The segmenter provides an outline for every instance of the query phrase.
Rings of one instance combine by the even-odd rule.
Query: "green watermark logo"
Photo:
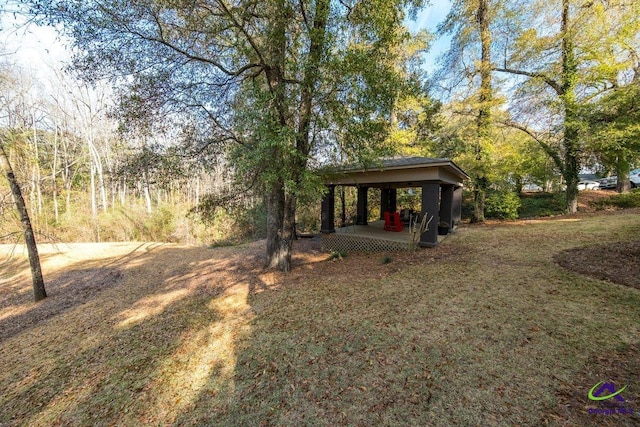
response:
[[[603,382],[601,381],[594,385],[591,389],[588,394],[589,399],[596,401],[601,401],[616,397],[615,398],[620,402],[624,402],[624,400],[620,394],[623,391],[628,387],[628,384],[623,387],[619,390],[616,390],[614,382]],[[602,395],[606,390],[610,394]]]
[[[591,401],[598,402],[599,406],[600,407],[588,409],[589,414],[598,415],[616,415],[614,414],[631,415],[635,412],[633,409],[623,397],[622,394],[628,387],[628,383],[619,389],[617,389],[615,383],[611,381],[608,382],[600,381],[591,388],[588,393],[588,397]]]

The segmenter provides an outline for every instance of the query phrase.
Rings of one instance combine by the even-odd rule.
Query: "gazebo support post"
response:
[[[447,234],[451,232],[454,226],[454,220],[453,222],[454,215],[453,211],[454,197],[454,185],[441,185],[441,194],[440,209],[439,213],[440,217],[439,221],[448,225],[446,233]]]
[[[427,221],[432,217],[427,230],[421,234],[419,244],[422,247],[433,247],[437,245],[438,241],[438,231],[437,227],[440,219],[439,212],[440,184],[436,182],[424,182],[422,185],[422,196],[421,217],[427,214]]]
[[[393,188],[389,190],[389,211],[392,212],[396,212],[397,210],[397,189]]]
[[[453,197],[453,225],[459,225],[462,221],[462,208],[463,188],[458,186],[459,187],[455,187]]]
[[[321,233],[334,233],[335,231],[334,219],[335,213],[335,185],[327,185],[328,190],[324,195],[322,199],[321,206]]]
[[[380,220],[384,219],[384,212],[395,212],[397,209],[397,189],[393,188],[381,188],[380,207]]]
[[[357,204],[357,210],[356,225],[368,225],[368,187],[358,187]]]

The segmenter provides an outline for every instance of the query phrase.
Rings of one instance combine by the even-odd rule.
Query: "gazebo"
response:
[[[373,188],[380,188],[380,220],[386,212],[395,212],[397,208],[397,188],[422,188],[420,217],[426,216],[431,219],[428,229],[420,234],[416,244],[422,247],[435,247],[438,243],[438,225],[445,226],[444,234],[450,233],[461,220],[462,192],[463,182],[470,177],[451,160],[442,158],[410,157],[397,157],[382,160],[372,167],[345,166],[328,175],[324,180],[328,190],[322,200],[321,215],[321,230],[324,249],[329,250],[356,250],[371,251],[409,249],[411,236],[404,233],[385,232],[379,220],[376,225],[368,223],[368,189]],[[335,228],[335,187],[340,185],[357,187],[357,203],[355,224],[348,230]]]

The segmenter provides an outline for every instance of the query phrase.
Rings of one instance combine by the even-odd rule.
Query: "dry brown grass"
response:
[[[554,263],[554,255],[564,250],[605,242],[629,241],[640,233],[640,212],[636,211],[464,227],[437,248],[406,254],[350,254],[344,260],[327,261],[314,242],[300,241],[295,270],[287,275],[262,271],[262,244],[213,249],[161,244],[92,244],[44,249],[43,266],[50,296],[43,303],[32,303],[25,261],[20,256],[0,266],[0,425],[388,425],[639,425],[640,355],[640,291],[567,271]],[[624,395],[636,415],[589,415],[587,392],[596,382],[609,379],[630,384]],[[384,265],[385,255],[394,260]]]

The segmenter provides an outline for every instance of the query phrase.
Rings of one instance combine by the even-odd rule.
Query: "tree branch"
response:
[[[249,70],[255,68],[259,68],[258,75],[263,69],[263,64],[250,63],[243,66],[236,70],[231,70],[227,68],[219,62],[212,59],[193,54],[179,47],[160,37],[151,37],[134,30],[129,30],[135,35],[145,40],[155,42],[161,44],[191,60],[194,61],[206,63],[213,65],[223,73],[232,77],[237,77]]]
[[[561,157],[559,152],[541,139],[536,133],[525,126],[521,125],[510,120],[496,120],[496,122],[505,126],[520,130],[525,133],[537,142],[546,154],[552,159],[554,163],[559,169],[564,174],[564,164]]]
[[[214,114],[207,108],[202,104],[190,104],[189,107],[197,107],[203,110],[218,128],[229,136],[225,139],[231,140],[241,145],[245,145],[245,143],[238,138],[236,134],[230,129],[222,125]]]
[[[502,68],[494,67],[493,71],[503,72],[506,73],[526,76],[532,78],[541,79],[555,90],[557,94],[561,96],[564,92],[560,84],[546,75],[542,73],[532,72],[522,70],[518,70],[509,68]]]
[[[309,32],[311,30],[311,26],[307,17],[307,16],[304,4],[302,0],[298,0],[298,2],[302,15],[306,27]]]
[[[262,54],[262,52],[259,48],[257,44],[246,30],[244,26],[240,24],[236,18],[233,14],[229,9],[223,0],[218,0],[217,2],[228,17],[236,27],[246,38],[252,49],[258,57],[260,62],[260,66],[265,67],[266,63]]]
[[[353,7],[349,5],[343,0],[339,0],[339,3],[347,9],[347,12],[348,10],[346,17],[348,21],[350,18],[350,16],[353,10]]]
[[[158,43],[185,57],[190,60],[210,64],[216,67],[223,73],[232,77],[238,77],[248,70],[255,68],[260,68],[258,73],[264,69],[264,62],[252,39],[227,8],[223,1],[217,1],[232,22],[235,27],[243,33],[256,52],[260,61],[259,63],[250,63],[241,67],[236,70],[229,69],[219,62],[213,59],[194,54],[187,51],[187,50],[176,45],[165,38],[163,28],[163,24],[159,19],[158,15],[151,13],[159,36],[153,36],[147,35],[137,30],[124,22],[121,22],[126,31],[144,40]],[[99,6],[103,13],[110,15],[115,21],[117,18],[110,10],[99,4]]]

